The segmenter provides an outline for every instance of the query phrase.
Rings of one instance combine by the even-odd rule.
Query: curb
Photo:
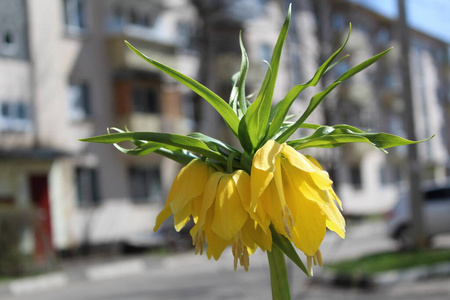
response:
[[[312,278],[314,282],[343,287],[351,287],[364,289],[368,289],[387,285],[391,285],[399,282],[412,281],[441,276],[450,276],[450,263],[440,263],[436,264],[412,268],[401,270],[389,271],[374,275],[370,275],[362,273],[356,274],[349,274],[341,273],[329,270],[324,270],[323,273]]]
[[[98,264],[93,266],[82,268],[77,272],[65,271],[45,274],[8,281],[0,284],[0,297],[9,295],[16,296],[46,291],[63,287],[71,283],[83,281],[88,281],[92,282],[120,278],[125,276],[136,275],[149,270],[152,263],[144,259],[133,259],[123,261]]]
[[[35,292],[39,292],[53,289],[63,287],[69,283],[69,279],[67,275],[61,271],[57,273],[53,273],[27,278],[15,280],[11,281],[8,286],[10,294],[14,295],[18,295],[29,294]]]

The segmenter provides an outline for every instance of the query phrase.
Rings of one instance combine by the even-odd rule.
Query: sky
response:
[[[450,0],[405,0],[407,13],[408,24],[413,28],[428,34],[450,44]],[[397,18],[397,0],[351,0],[351,1],[362,5],[372,9],[390,18]]]

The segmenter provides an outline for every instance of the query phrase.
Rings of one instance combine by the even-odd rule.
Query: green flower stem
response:
[[[227,160],[227,173],[232,173],[233,171],[233,159],[240,153],[236,152],[234,152],[230,154]]]
[[[272,299],[277,300],[291,300],[290,291],[288,278],[285,257],[283,252],[274,244],[272,246],[272,252],[267,251],[268,260],[269,262],[271,283],[272,293]]]

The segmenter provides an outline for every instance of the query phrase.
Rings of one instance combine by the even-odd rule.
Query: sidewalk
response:
[[[72,259],[68,259],[61,262],[61,270],[46,274],[11,280],[0,284],[0,299],[2,295],[19,295],[45,291],[63,287],[76,282],[85,281],[99,281],[124,277],[139,274],[145,272],[150,269],[160,268],[169,257],[157,254],[148,255],[142,255],[130,257],[122,256],[111,256],[104,258],[98,256],[92,257]]]
[[[153,278],[172,277],[175,273],[181,277],[186,276],[191,277],[197,274],[208,277],[220,276],[220,271],[230,269],[230,274],[236,274],[232,270],[232,259],[230,251],[225,251],[222,258],[218,262],[208,261],[202,256],[195,256],[192,250],[184,253],[165,255],[161,254],[141,255],[129,257],[124,256],[112,257],[90,257],[82,259],[73,259],[63,261],[59,272],[0,283],[0,299],[4,296],[16,296],[27,295],[64,288],[70,285],[86,283],[114,282],[114,279],[130,280],[138,275],[142,277],[148,276]],[[350,258],[355,258],[363,255],[395,249],[395,243],[385,237],[385,228],[383,222],[370,222],[372,223],[349,224],[347,237],[344,241],[331,232],[327,235],[321,247],[325,263],[331,263]],[[316,291],[320,295],[328,290],[333,293],[333,288],[328,284],[317,284],[317,280],[308,280],[300,271],[293,274],[292,282],[297,282],[297,286],[292,284],[293,295],[304,290]],[[251,257],[251,268],[263,272],[267,267],[267,261],[264,253],[257,253]],[[411,276],[398,276],[390,274],[390,290],[398,287],[406,284],[396,285],[391,284],[403,280],[414,282]],[[316,279],[326,277],[323,268],[316,267],[314,271]],[[436,245],[441,246],[450,246],[450,236],[442,239],[438,239]],[[244,278],[248,278],[249,274],[244,274]]]

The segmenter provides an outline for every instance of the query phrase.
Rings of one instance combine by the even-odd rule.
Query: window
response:
[[[449,201],[450,197],[450,188],[438,188],[436,189],[435,189],[425,192],[425,201],[428,202],[448,201]]]
[[[352,186],[356,189],[360,189],[362,188],[362,184],[361,171],[359,166],[351,166],[350,169],[350,178]]]
[[[85,83],[80,84],[71,84],[68,89],[69,112],[69,116],[72,121],[80,121],[84,120],[91,115],[91,106],[89,86]]]
[[[161,193],[160,172],[158,168],[148,168],[132,167],[129,171],[130,187],[132,200],[136,203],[146,203],[150,201],[156,201],[160,199]]]
[[[84,4],[84,0],[64,0],[64,6],[65,20],[66,30],[68,34],[75,34],[75,35],[80,33],[86,29],[86,18]]]
[[[179,46],[189,50],[196,50],[195,33],[195,27],[187,23],[181,22],[180,21],[177,25],[177,33]]]
[[[12,55],[16,54],[19,49],[18,46],[17,42],[16,35],[14,35],[12,31],[8,30],[9,31],[4,32],[1,37],[0,52],[5,55]]]
[[[112,11],[111,13],[110,20],[110,28],[114,30],[116,30],[122,28],[125,24],[125,12],[121,6],[115,6]]]
[[[79,206],[87,206],[98,205],[100,202],[100,197],[98,183],[98,174],[97,170],[93,168],[77,167],[76,170],[76,178],[77,200]]]
[[[30,109],[28,104],[23,102],[4,102],[0,104],[0,131],[25,132],[31,130],[31,122]]]
[[[143,87],[137,87],[133,88],[132,101],[133,112],[148,113],[159,113],[160,109],[159,104],[158,93],[157,89],[153,88]]]
[[[154,26],[156,21],[156,17],[152,17],[152,16],[145,12],[140,11],[133,8],[131,8],[129,14],[129,21],[131,25],[139,26],[144,27],[149,27],[149,28]]]

